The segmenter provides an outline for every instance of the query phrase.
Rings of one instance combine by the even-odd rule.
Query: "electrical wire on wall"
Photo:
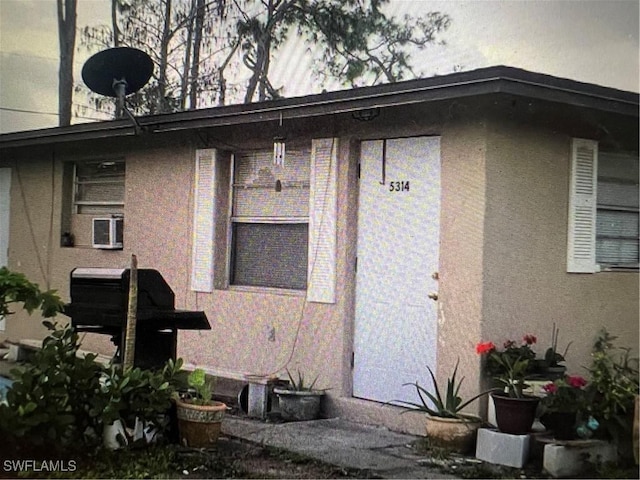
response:
[[[297,320],[297,325],[292,344],[287,359],[279,366],[270,372],[257,374],[258,377],[271,377],[288,368],[294,356],[298,343],[306,309],[309,303],[307,299],[308,295],[305,295]],[[320,221],[318,230],[322,231],[326,216],[326,209],[330,183],[331,182],[327,181],[323,193],[323,200]],[[312,255],[312,260],[309,273],[307,278],[313,278],[313,274],[318,256],[319,242],[316,242],[315,249]],[[330,152],[329,171],[332,169],[334,159],[335,137],[332,137]]]
[[[50,206],[51,210],[49,216],[49,237],[46,249],[47,258],[43,260],[38,244],[27,198],[17,159],[14,163],[18,185],[23,206],[26,220],[29,231],[30,237],[40,273],[45,282],[46,289],[50,289],[50,272],[51,250],[51,240],[53,229],[54,204],[55,168],[55,163],[52,163],[52,173]],[[52,156],[52,162],[55,162],[55,158]]]
[[[299,342],[302,325],[308,305],[307,295],[305,295],[297,319],[295,331],[290,349],[286,359],[276,368],[264,373],[251,374],[258,377],[271,377],[288,368],[294,356]],[[328,201],[330,182],[326,181],[322,195],[322,208],[320,216],[319,230],[322,231],[327,214],[326,210]],[[310,264],[310,270],[308,273],[308,278],[313,278],[319,252],[319,242],[316,242],[315,248],[312,254],[312,260]],[[193,172],[191,185],[188,202],[191,211],[194,207],[195,172]],[[334,150],[336,147],[336,142],[335,137],[332,137],[330,148],[329,171],[333,169],[334,155]],[[209,138],[204,139],[198,131],[198,135],[205,148],[214,148]],[[239,150],[239,147],[217,140],[215,142],[235,150]],[[195,295],[195,309],[199,310],[199,292],[193,292]],[[187,272],[191,267],[191,258],[187,256]],[[188,297],[189,288],[187,285],[187,299]],[[204,334],[199,331],[200,335]]]
[[[51,184],[50,186],[51,190],[49,222],[49,232],[47,244],[46,273],[46,286],[47,290],[51,289],[51,274],[53,255],[52,256],[53,236],[53,232],[55,196],[55,173],[56,159],[55,150],[52,150],[51,157]]]

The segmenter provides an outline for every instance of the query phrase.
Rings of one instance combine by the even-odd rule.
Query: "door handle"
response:
[[[438,293],[436,292],[432,292],[428,294],[428,298],[429,298],[434,301],[437,301],[438,299]]]

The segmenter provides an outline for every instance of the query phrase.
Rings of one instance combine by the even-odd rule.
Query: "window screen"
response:
[[[234,168],[232,216],[232,241],[231,284],[290,289],[306,289],[307,280],[308,224],[309,200],[310,151],[303,149],[297,150],[287,149],[284,166],[274,165],[272,151],[261,151],[235,155]]]
[[[600,152],[598,170],[598,185],[596,231],[596,260],[599,264],[623,266],[637,266],[639,262],[639,198],[638,175],[638,157],[604,152]]]
[[[87,214],[108,214],[123,213],[124,207],[125,185],[125,161],[103,161],[101,162],[93,162],[79,163],[75,165],[75,183],[74,204],[76,213]]]
[[[295,289],[306,289],[307,281],[307,266],[308,224],[285,224],[243,223],[235,222],[233,231],[234,241],[233,249],[234,261],[232,284],[240,285]]]

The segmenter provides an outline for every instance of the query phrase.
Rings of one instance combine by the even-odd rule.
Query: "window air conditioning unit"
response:
[[[114,217],[107,218],[92,218],[92,244],[93,248],[111,250],[123,248],[123,217]]]

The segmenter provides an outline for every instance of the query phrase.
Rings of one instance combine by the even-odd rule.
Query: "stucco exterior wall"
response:
[[[604,272],[592,274],[567,273],[566,268],[570,156],[570,136],[543,128],[494,119],[490,121],[487,133],[486,178],[487,200],[485,225],[483,269],[484,273],[482,339],[494,341],[498,346],[506,339],[521,340],[523,334],[531,333],[538,336],[536,351],[541,356],[550,345],[553,322],[560,328],[558,348],[562,351],[569,342],[573,342],[567,356],[568,372],[586,375],[585,367],[590,365],[590,351],[599,329],[604,327],[619,338],[617,345],[629,347],[638,355],[638,305],[639,285],[637,272]]]
[[[479,387],[479,359],[475,352],[475,345],[482,331],[483,289],[483,270],[485,225],[484,220],[487,202],[485,185],[486,153],[486,125],[483,119],[458,122],[446,125],[443,133],[441,147],[442,186],[440,272],[438,307],[438,356],[437,369],[438,377],[442,383],[450,377],[459,359],[458,378],[466,377],[461,390],[462,398],[475,394]],[[478,412],[479,404],[473,404],[468,410]]]
[[[12,169],[9,252],[8,268],[25,273],[30,280],[36,283],[43,289],[56,289],[64,300],[68,300],[69,271],[78,265],[107,266],[113,265],[115,259],[120,266],[126,257],[124,252],[107,252],[81,247],[71,249],[60,247],[63,164],[60,157],[49,151],[32,151],[28,156],[18,157],[9,162],[5,157],[4,164]],[[22,310],[18,310],[6,319],[6,332],[0,332],[0,340],[18,341],[23,338],[43,338],[47,332],[36,313],[30,318]],[[108,353],[112,351],[110,342],[89,338],[83,338],[84,348],[93,349],[101,353]],[[61,323],[66,323],[67,318],[61,315],[56,318]]]
[[[73,248],[60,247],[62,214],[61,198],[71,192],[62,192],[63,162],[93,158],[91,151],[58,154],[55,159],[46,151],[13,162],[15,178],[19,174],[19,181],[14,179],[12,193],[10,253],[10,268],[21,271],[44,288],[57,288],[64,300],[68,300],[69,271],[78,266],[127,268],[132,253],[137,255],[139,268],[154,268],[160,271],[176,294],[176,308],[205,310],[211,323],[212,331],[182,331],[179,336],[178,354],[188,363],[223,371],[254,374],[282,373],[285,366],[293,372],[300,368],[310,380],[319,374],[318,386],[342,392],[349,388],[344,363],[350,361],[350,344],[347,349],[344,314],[352,294],[346,270],[354,267],[345,259],[354,253],[345,242],[345,232],[348,228],[346,210],[354,207],[346,198],[354,194],[347,186],[355,171],[349,139],[340,143],[338,190],[339,200],[337,286],[337,303],[329,305],[305,302],[304,292],[274,292],[267,289],[219,288],[210,293],[196,293],[190,287],[194,180],[196,147],[186,143],[169,148],[136,149],[124,154],[126,164],[124,249],[120,251],[97,251],[89,245],[91,223],[81,216],[73,214],[71,222],[77,241]],[[42,338],[46,333],[39,320],[20,314],[8,318],[6,330],[0,339]],[[225,279],[228,201],[223,193],[217,200],[219,224],[216,241],[216,280]],[[87,335],[82,339],[84,348],[108,354],[114,352],[107,336]],[[229,156],[222,155],[219,180],[221,193],[228,191]]]
[[[416,433],[424,431],[418,415],[398,415],[398,409],[351,398],[351,360],[355,298],[355,262],[357,247],[359,140],[418,135],[441,135],[441,197],[437,377],[444,383],[459,359],[459,376],[466,376],[461,396],[476,394],[482,387],[481,364],[474,347],[479,340],[501,341],[531,333],[538,335],[540,356],[550,342],[553,322],[560,327],[560,348],[573,341],[568,357],[569,370],[580,374],[589,362],[589,351],[599,327],[605,326],[638,353],[638,273],[566,274],[566,246],[570,136],[539,127],[497,120],[482,109],[462,109],[413,107],[384,110],[378,121],[355,123],[350,116],[319,122],[299,123],[295,138],[310,144],[312,138],[339,136],[336,304],[305,303],[304,292],[279,292],[226,286],[228,187],[228,154],[219,162],[215,263],[215,290],[211,293],[195,293],[190,287],[194,194],[195,153],[203,138],[184,135],[179,142],[136,144],[91,143],[55,150],[35,149],[22,156],[1,161],[13,168],[9,267],[22,272],[45,288],[57,288],[68,301],[69,272],[76,266],[128,267],[131,253],[136,253],[140,268],[158,268],[176,294],[176,308],[206,311],[213,330],[180,332],[178,354],[191,364],[240,373],[264,374],[301,369],[310,380],[319,374],[318,387],[329,388],[328,412]],[[98,251],[86,244],[86,230],[91,225],[79,217],[72,218],[78,243],[73,249],[60,247],[65,199],[63,163],[112,153],[126,160],[124,250]],[[46,333],[40,322],[20,314],[9,318],[0,339],[42,338]],[[217,132],[231,146],[267,147],[272,133],[251,125],[228,134]],[[114,350],[107,336],[85,336],[83,347],[107,354]],[[469,410],[482,413],[483,403],[476,403]]]

